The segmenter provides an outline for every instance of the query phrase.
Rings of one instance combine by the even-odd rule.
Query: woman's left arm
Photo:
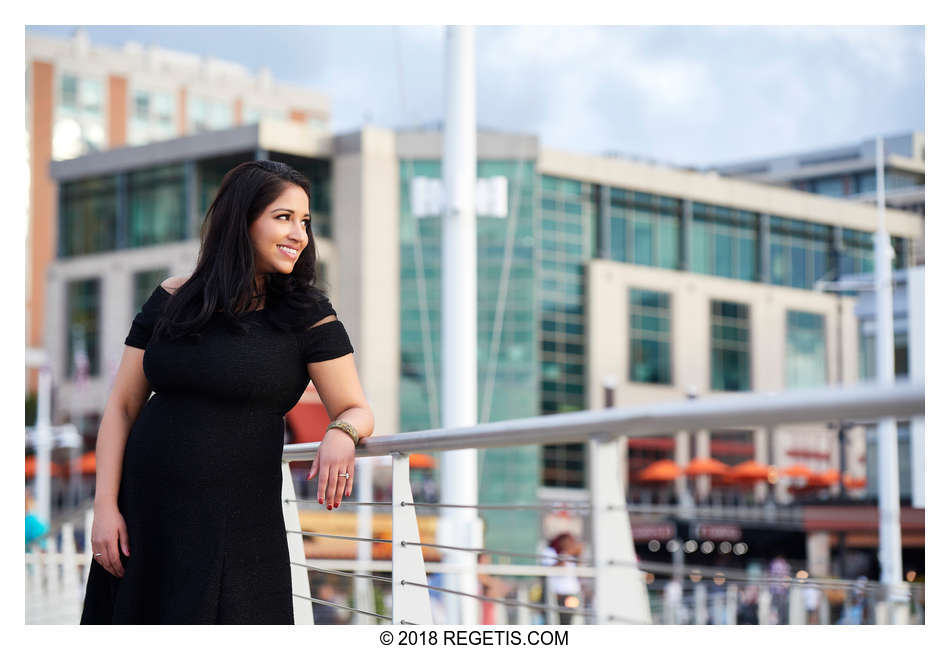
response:
[[[342,420],[352,425],[362,439],[371,435],[374,429],[374,417],[363,391],[358,376],[353,354],[349,353],[337,358],[307,364],[309,374],[326,409],[331,421]],[[338,506],[344,496],[349,496],[352,491],[355,460],[355,449],[352,438],[340,429],[334,428],[326,432],[312,464],[307,479],[317,476],[317,494],[319,503],[326,501],[328,510]],[[349,474],[349,478],[339,477],[344,473]]]

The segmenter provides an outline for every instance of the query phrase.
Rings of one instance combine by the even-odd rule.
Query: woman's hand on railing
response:
[[[317,475],[317,492],[318,502],[322,504],[326,499],[327,509],[338,507],[343,497],[351,495],[355,462],[355,447],[352,439],[344,432],[336,428],[328,430],[319,446],[307,477],[308,480]]]
[[[96,504],[94,511],[93,524],[91,534],[91,543],[93,551],[93,559],[98,562],[111,574],[119,578],[124,577],[124,568],[121,561],[120,552],[124,553],[126,557],[130,556],[128,536],[125,520],[115,505],[104,505]]]

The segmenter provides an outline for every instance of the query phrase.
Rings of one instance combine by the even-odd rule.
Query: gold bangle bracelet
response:
[[[341,430],[351,437],[355,447],[359,444],[360,437],[358,432],[352,424],[342,420],[335,420],[327,426],[326,432],[333,428],[336,428]]]

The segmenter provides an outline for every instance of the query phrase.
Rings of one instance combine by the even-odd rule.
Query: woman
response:
[[[317,477],[317,500],[331,510],[352,492],[355,444],[373,432],[374,418],[360,386],[348,337],[325,295],[314,287],[315,263],[309,212],[309,181],[289,166],[268,160],[243,163],[227,173],[204,219],[198,263],[191,277],[172,277],[158,285],[133,322],[98,433],[96,486],[92,544],[94,560],[87,585],[81,623],[293,623],[290,569],[280,496],[284,414],[293,407],[312,379],[332,420],[306,478]]]

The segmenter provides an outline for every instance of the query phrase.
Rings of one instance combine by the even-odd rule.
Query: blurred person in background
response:
[[[547,566],[558,566],[575,567],[578,559],[583,550],[583,545],[573,534],[565,532],[558,535],[551,539],[542,554],[541,564]],[[546,587],[555,597],[557,605],[561,608],[578,609],[582,608],[583,596],[581,586],[577,577],[572,571],[565,575],[552,575],[546,577]],[[574,614],[566,611],[560,611],[559,616],[560,625],[566,625],[570,624]]]
[[[770,582],[771,604],[773,623],[782,624],[788,624],[788,602],[789,580],[791,576],[791,566],[780,552],[770,563],[767,572]]]
[[[842,610],[841,616],[836,624],[849,625],[860,625],[864,623],[866,600],[866,587],[868,580],[865,576],[859,576],[851,590],[849,591],[845,605]]]
[[[481,595],[490,598],[506,598],[514,587],[508,582],[497,576],[485,573],[479,573],[478,577]],[[481,601],[481,625],[507,624],[507,612],[504,604],[487,601]],[[479,553],[477,562],[482,565],[492,564],[492,556],[487,553]]]
[[[804,587],[803,594],[804,605],[806,612],[806,623],[810,625],[815,625],[819,623],[819,610],[821,603],[822,593],[820,588],[813,581]]]
[[[49,528],[48,524],[40,519],[34,512],[35,502],[29,489],[26,489],[25,496],[25,533],[26,549],[29,553],[31,542],[46,534]],[[46,539],[39,541],[39,546],[44,549],[46,548]]]

